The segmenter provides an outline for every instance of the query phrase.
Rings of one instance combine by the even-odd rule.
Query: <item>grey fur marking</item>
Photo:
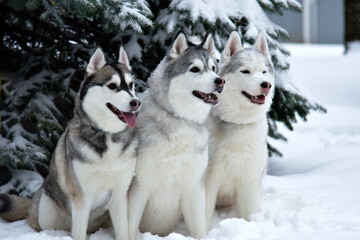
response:
[[[85,79],[81,85],[79,93],[80,97],[80,100],[83,100],[89,88],[93,87],[91,86],[101,85],[105,84],[112,76],[112,75],[117,74],[119,75],[122,83],[125,82],[124,77],[124,73],[130,73],[132,72],[128,69],[122,64],[107,64],[109,65],[105,65],[102,69],[102,71],[99,71],[94,74],[90,76],[85,76]]]
[[[68,130],[67,132],[66,130],[65,137],[64,145],[65,158],[68,160],[72,159],[76,159],[84,162],[86,161],[81,153],[79,152],[74,143],[73,143]]]
[[[266,65],[269,71],[269,72],[273,73],[274,69],[268,59],[259,51],[251,48],[252,49],[243,49],[234,54],[228,62],[223,66],[219,75],[222,76],[226,73],[232,72],[233,73],[234,72],[242,66],[245,65],[244,61],[246,60],[248,55],[250,55],[254,54],[260,57],[264,58],[265,62],[266,60]]]
[[[185,52],[174,61],[169,57],[167,57],[167,63],[168,65],[164,72],[164,74],[163,78],[166,79],[172,79],[188,71],[188,67],[192,64],[195,59],[199,59],[204,63],[205,69],[202,71],[211,70],[208,66],[208,60],[213,57],[211,57],[207,50],[206,50],[201,46],[190,46],[189,48],[185,50]]]
[[[47,178],[44,181],[42,187],[47,195],[53,200],[60,209],[66,212],[70,213],[70,211],[69,207],[67,203],[67,197],[62,190],[59,185],[57,180],[58,178],[56,163],[54,159],[54,155],[53,155],[50,166],[49,170],[49,174]]]
[[[101,130],[91,126],[84,126],[84,127],[80,129],[80,138],[88,143],[90,147],[94,150],[102,157],[104,152],[106,152],[107,148],[106,141],[106,136],[105,132]]]
[[[136,131],[133,129],[129,129],[128,131],[124,132],[117,133],[112,135],[111,139],[114,143],[118,143],[122,148],[121,152],[125,152],[127,149],[133,142],[136,138]],[[137,155],[137,150],[136,148],[135,154]]]

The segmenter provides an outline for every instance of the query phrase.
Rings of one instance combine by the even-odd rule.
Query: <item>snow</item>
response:
[[[14,188],[14,186],[15,186],[19,184],[19,186],[17,186],[17,189],[24,189],[22,190],[20,195],[23,196],[32,196],[35,191],[40,187],[43,181],[43,179],[41,175],[36,172],[27,170],[19,170],[13,171],[12,169],[11,173],[12,175],[12,179],[7,183],[0,188],[0,193],[5,193],[10,192],[8,191]],[[1,230],[0,232],[0,237],[1,235]]]
[[[235,214],[233,209],[224,209],[215,213],[212,224],[212,229],[204,240],[291,239],[327,239],[360,239],[360,120],[360,102],[355,93],[360,86],[359,67],[360,51],[352,51],[347,55],[343,56],[344,48],[339,45],[300,45],[288,44],[284,46],[292,52],[290,59],[292,80],[300,89],[307,89],[306,94],[313,99],[327,108],[328,114],[313,112],[308,116],[308,122],[299,121],[294,127],[294,131],[289,131],[283,126],[279,126],[281,132],[288,138],[287,142],[275,141],[270,139],[271,143],[283,153],[283,158],[274,157],[270,159],[268,174],[263,181],[262,211],[252,215],[250,222],[240,219],[234,218]],[[33,239],[42,240],[70,240],[70,232],[58,231],[45,231],[37,233],[22,221],[7,223],[0,219],[0,239],[15,240]],[[184,223],[180,223],[175,233],[163,238],[146,233],[137,235],[137,240],[190,240]],[[89,240],[114,240],[113,230],[101,230],[89,236]],[[353,49],[360,49],[357,45]]]
[[[200,16],[208,21],[208,22],[213,23],[218,19],[225,23],[235,27],[231,20],[230,21],[230,16],[235,16],[239,13],[236,1],[230,0],[224,0],[220,9],[218,1],[214,0],[193,1],[191,0],[176,0],[172,1],[169,7],[173,9],[178,9],[180,12],[185,11],[189,11],[190,13],[191,21],[196,22]]]
[[[349,44],[349,54],[351,54],[355,53],[355,54],[359,53],[360,49],[360,41],[358,40],[359,41],[354,41],[350,43]]]
[[[313,92],[312,96],[316,102],[333,105],[347,105],[359,107],[359,100],[356,99],[357,91],[360,87],[360,65],[359,58],[360,54],[354,42],[354,51],[350,51],[345,57],[343,56],[344,50],[343,46],[337,45],[307,46],[303,48],[299,45],[288,45],[292,50],[291,54],[298,57],[290,58],[291,64],[293,67],[290,73],[293,77],[293,83],[302,83],[307,84],[307,88]],[[301,66],[304,61],[307,61],[307,65]],[[306,57],[310,54],[312,54],[312,58]],[[312,70],[316,67],[317,71]],[[293,66],[300,66],[302,67],[295,67]]]
[[[123,1],[115,0],[107,6],[103,3],[99,3],[99,6],[105,6],[102,10],[103,18],[110,22],[115,26],[119,26],[121,30],[126,31],[129,27],[133,30],[138,33],[143,33],[142,25],[149,27],[153,24],[149,17],[152,15],[150,10],[147,5],[147,2],[142,0],[132,1]],[[106,23],[106,28],[110,27]]]
[[[142,49],[137,40],[137,36],[136,34],[132,34],[130,39],[124,46],[125,49],[127,53],[128,57],[130,60],[134,58],[141,60],[142,55],[141,50],[142,52]]]
[[[169,9],[164,10],[159,14],[158,23],[164,25],[168,33],[173,32],[175,26],[179,18],[181,19],[189,15],[181,14],[186,12],[190,15],[188,21],[195,23],[201,18],[211,24],[215,24],[216,21],[220,21],[223,24],[227,25],[232,29],[237,29],[233,22],[233,18],[238,18],[244,16],[247,18],[250,24],[247,27],[246,36],[251,39],[255,39],[259,31],[263,31],[266,32],[272,36],[278,36],[279,31],[280,32],[287,35],[286,31],[279,26],[271,22],[257,1],[239,0],[222,0],[221,5],[219,9],[219,1],[215,0],[199,0],[195,1],[191,0],[173,0],[169,6]],[[282,0],[285,8],[287,5],[287,0]],[[268,38],[272,40],[272,44],[277,45],[270,37]]]

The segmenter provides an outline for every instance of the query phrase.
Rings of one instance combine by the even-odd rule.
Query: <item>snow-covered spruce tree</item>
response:
[[[4,172],[4,167],[11,169],[25,168],[39,172],[43,176],[47,175],[48,164],[59,137],[64,130],[68,120],[72,118],[74,97],[83,78],[86,63],[96,47],[101,46],[105,51],[118,53],[121,40],[113,44],[114,39],[129,38],[129,33],[142,33],[143,28],[151,26],[151,13],[144,1],[55,1],[29,0],[15,1],[0,1],[0,40],[1,119],[0,156],[0,167]],[[118,28],[117,32],[113,32],[113,28]]]

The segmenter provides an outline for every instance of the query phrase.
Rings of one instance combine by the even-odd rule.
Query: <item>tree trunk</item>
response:
[[[345,44],[346,52],[347,52],[349,47],[349,43],[356,40],[360,40],[360,4],[359,0],[345,0]]]

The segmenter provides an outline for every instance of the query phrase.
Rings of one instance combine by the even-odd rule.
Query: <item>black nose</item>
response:
[[[214,82],[218,87],[222,88],[224,86],[225,82],[225,80],[221,78],[216,78]]]
[[[263,88],[266,89],[270,89],[272,87],[270,83],[268,82],[263,82],[259,85]]]
[[[139,100],[132,100],[131,102],[130,100],[130,105],[132,110],[136,110],[140,107],[141,103]]]
[[[221,78],[216,78],[214,82],[216,86],[216,92],[217,90],[220,94],[222,92],[224,88],[225,80]]]

